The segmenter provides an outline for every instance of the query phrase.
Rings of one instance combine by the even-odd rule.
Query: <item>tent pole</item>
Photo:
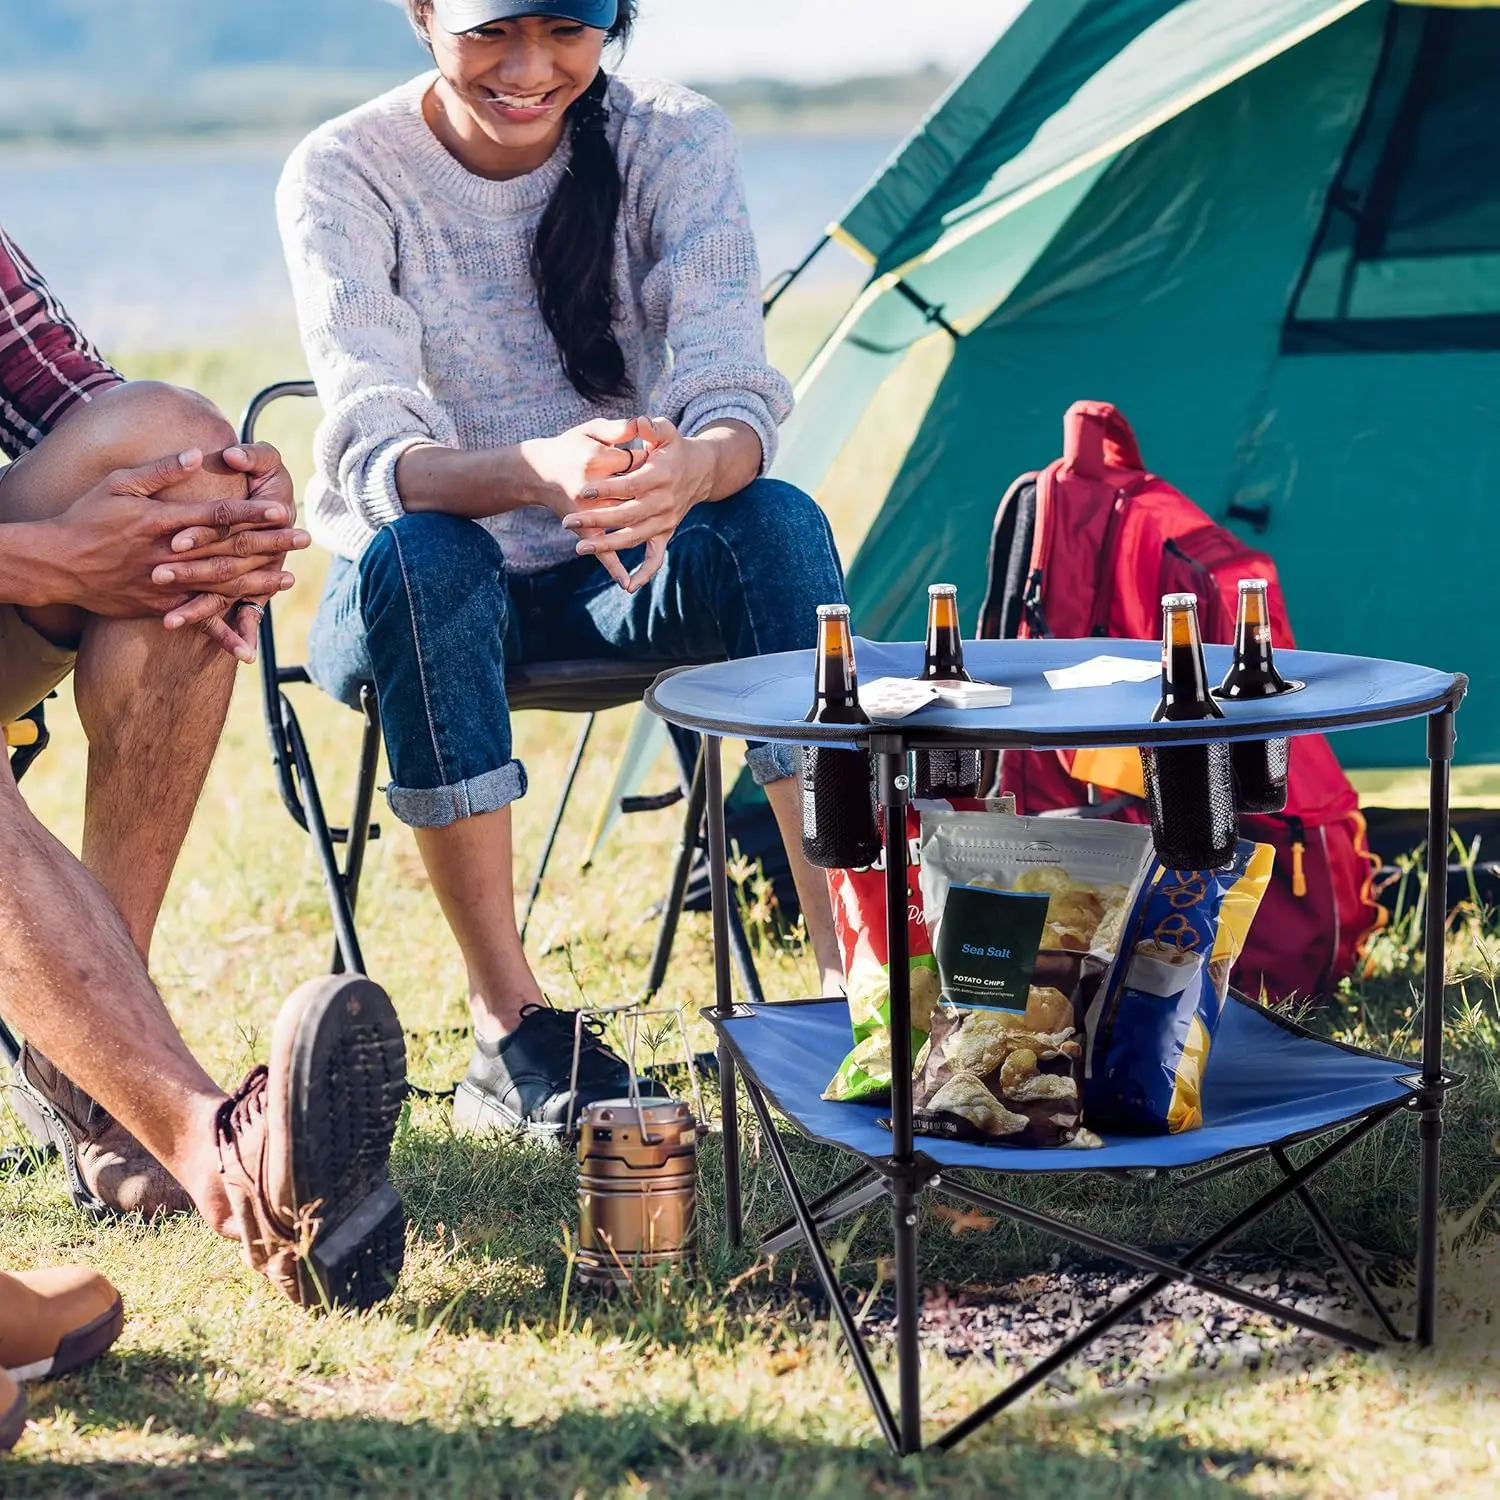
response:
[[[1418,1288],[1416,1339],[1422,1347],[1432,1347],[1436,1336],[1438,1231],[1442,1120],[1446,1081],[1442,1066],[1446,964],[1446,907],[1450,774],[1455,738],[1454,709],[1452,703],[1428,719],[1428,754],[1430,774],[1424,978],[1423,1050],[1419,1122],[1420,1158],[1418,1229]]]
[[[783,295],[801,276],[831,240],[832,235],[826,231],[796,266],[773,279],[763,298],[763,317],[768,316]]]

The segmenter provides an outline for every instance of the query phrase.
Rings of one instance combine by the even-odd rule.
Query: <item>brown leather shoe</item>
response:
[[[24,1430],[26,1419],[26,1401],[20,1386],[5,1371],[0,1371],[0,1452],[8,1452],[17,1444]]]
[[[123,1304],[117,1291],[102,1275],[86,1268],[75,1267],[0,1274],[0,1370],[16,1381],[48,1379],[70,1372],[98,1357],[114,1343],[123,1325]]]
[[[27,1043],[14,1068],[16,1103],[23,1121],[38,1138],[54,1146],[63,1156],[75,1202],[86,1210],[124,1215],[138,1213],[147,1218],[192,1213],[195,1205],[169,1172],[105,1109],[63,1075],[44,1055]]]
[[[220,1109],[216,1121],[220,1168],[246,1261],[293,1301],[304,1306],[367,1308],[391,1294],[404,1259],[404,1209],[387,1176],[389,1150],[406,1091],[405,1050],[401,1026],[388,997],[377,985],[360,976],[333,976],[305,984],[285,1002],[274,1029],[269,1065],[255,1068]]]

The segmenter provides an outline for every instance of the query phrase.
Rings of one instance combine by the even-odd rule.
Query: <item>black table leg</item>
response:
[[[1430,771],[1425,945],[1422,1092],[1419,1103],[1420,1175],[1419,1183],[1416,1341],[1422,1346],[1432,1346],[1436,1336],[1438,1229],[1443,1104],[1446,1090],[1442,1064],[1446,962],[1445,948],[1450,772],[1456,733],[1452,705],[1428,718],[1428,755]]]
[[[734,1009],[729,924],[725,817],[720,739],[705,735],[702,749],[707,818],[716,1010],[721,1017],[731,1016]],[[724,1156],[726,1226],[730,1245],[738,1249],[743,1241],[743,1226],[737,1080],[734,1060],[726,1039],[721,1036],[718,1051],[721,1098],[721,1126]]]
[[[890,985],[893,1165],[900,1170],[890,1180],[896,1283],[896,1336],[898,1368],[900,1453],[917,1453],[922,1447],[919,1326],[918,1206],[914,1161],[910,983],[908,931],[908,881],[907,812],[910,790],[905,747],[899,736],[877,735],[872,738],[880,802],[884,812],[887,942]]]

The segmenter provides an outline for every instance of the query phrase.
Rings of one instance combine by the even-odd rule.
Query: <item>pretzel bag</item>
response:
[[[1230,975],[1271,878],[1275,852],[1272,846],[1241,841],[1230,865],[1220,872],[1167,871],[1155,862],[1125,925],[1124,958],[1086,1017],[1085,1116],[1093,1129],[1148,1134],[1180,1133],[1203,1124],[1203,1078],[1228,991]]]
[[[917,1059],[913,1088],[916,1131],[995,1145],[1038,1147],[1100,1144],[1083,1126],[1081,1111],[1082,1017],[1113,972],[1120,931],[1152,861],[1149,830],[1142,826],[1102,821],[1023,818],[1008,814],[938,813],[923,814],[922,892],[941,988],[927,1044]]]

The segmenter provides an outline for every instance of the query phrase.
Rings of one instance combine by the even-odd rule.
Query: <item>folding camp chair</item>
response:
[[[312,682],[306,666],[282,664],[278,654],[272,607],[267,605],[259,630],[262,703],[280,797],[289,814],[313,839],[335,932],[332,972],[367,972],[354,920],[367,843],[379,837],[379,825],[371,821],[381,737],[380,717],[373,686],[361,691],[362,736],[351,816],[346,826],[330,826],[299,720],[286,688]],[[524,939],[596,719],[606,709],[639,702],[665,664],[586,660],[520,666],[507,671],[507,694],[512,711],[538,710],[581,715],[582,723],[535,871],[520,927]],[[656,941],[644,989],[647,998],[655,994],[664,982],[693,863],[702,845],[707,784],[701,746],[694,771],[682,792],[659,798],[626,799],[624,810],[632,813],[684,801],[685,815],[671,881],[661,908]],[[305,380],[276,383],[257,393],[242,418],[240,441],[251,443],[266,409],[281,399],[316,397],[315,384]],[[738,912],[731,901],[730,941],[740,987],[746,998],[763,999],[760,982]],[[346,849],[342,865],[336,847]]]
[[[716,951],[716,1007],[706,1013],[719,1035],[728,1235],[738,1245],[743,1226],[737,1084],[741,1079],[794,1217],[761,1240],[763,1254],[805,1244],[883,1434],[898,1455],[922,1449],[919,1242],[922,1200],[934,1194],[1001,1216],[1149,1274],[1142,1285],[933,1441],[939,1449],[956,1445],[1174,1282],[1193,1284],[1223,1300],[1362,1351],[1405,1338],[1309,1187],[1327,1167],[1383,1124],[1406,1114],[1416,1115],[1418,1206],[1415,1340],[1426,1347],[1436,1339],[1439,1174],[1445,1095],[1464,1080],[1442,1066],[1446,911],[1441,898],[1427,904],[1421,1063],[1375,1055],[1317,1038],[1270,1011],[1232,997],[1223,1014],[1204,1085],[1202,1128],[1172,1136],[1107,1135],[1097,1150],[1025,1150],[915,1133],[908,939],[908,755],[913,749],[971,747],[995,749],[1174,743],[1344,729],[1425,716],[1430,777],[1428,860],[1432,890],[1442,890],[1448,831],[1449,774],[1465,678],[1410,665],[1304,652],[1281,652],[1278,664],[1308,684],[1304,692],[1236,708],[1229,719],[1170,725],[1147,722],[1158,689],[1148,682],[1072,693],[1050,691],[1043,674],[1092,656],[1095,642],[1038,640],[970,643],[965,664],[980,678],[1013,686],[1012,708],[968,711],[927,708],[911,718],[861,730],[801,723],[811,653],[683,670],[659,680],[645,700],[662,718],[708,737],[710,866],[717,878],[726,853],[714,737],[729,735],[870,749],[884,821],[891,1090],[888,1107],[825,1101],[821,1093],[851,1045],[849,1009],[842,999],[734,1006],[726,951]],[[1279,1176],[1270,1188],[1183,1255],[1171,1256],[1110,1239],[1018,1200],[972,1186],[968,1174],[1179,1173],[1182,1186],[1252,1164],[1270,1163]],[[1295,1197],[1380,1330],[1380,1338],[1233,1285],[1202,1269],[1216,1252],[1277,1206]],[[884,1201],[890,1209],[895,1267],[897,1401],[888,1399],[821,1233],[839,1220]],[[774,1119],[773,1108],[806,1138],[852,1154],[856,1169],[828,1192],[808,1201]],[[860,664],[869,677],[916,675],[923,646],[859,642]],[[1112,641],[1111,652],[1152,660],[1154,643]],[[718,878],[712,882],[716,943],[727,935]],[[1211,680],[1229,666],[1227,647],[1206,649]]]

